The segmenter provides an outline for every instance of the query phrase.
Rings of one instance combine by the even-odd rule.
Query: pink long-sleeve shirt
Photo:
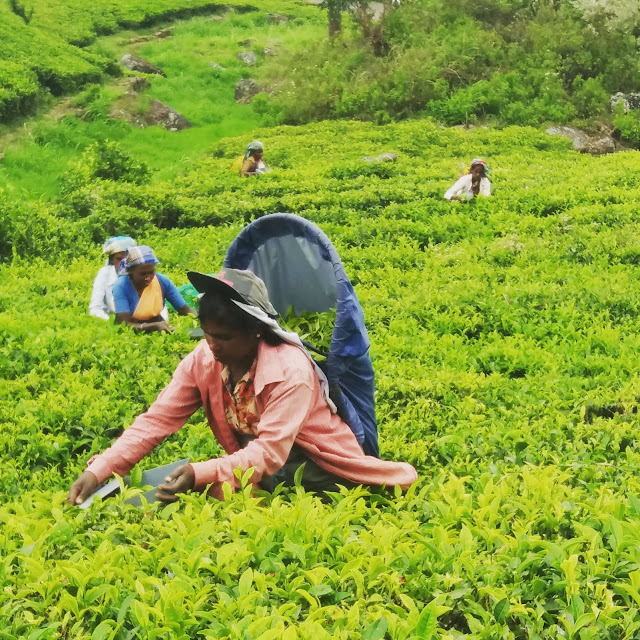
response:
[[[221,377],[223,365],[215,359],[206,342],[202,341],[178,366],[171,381],[145,413],[141,414],[110,448],[90,461],[89,469],[101,483],[114,473],[125,475],[142,458],[156,447],[163,439],[179,430],[196,410],[203,406],[213,433],[227,454],[222,457],[192,464],[195,474],[195,488],[202,488],[209,484],[227,482],[235,488],[234,469],[255,468],[252,482],[259,482],[264,475],[272,475],[284,465],[294,443],[303,448],[310,459],[327,471],[354,483],[396,485],[407,487],[418,478],[415,470],[409,463],[385,461],[364,454],[352,431],[338,415],[331,413],[312,365],[300,348],[285,343],[274,347],[263,342],[259,344],[254,384],[256,402],[260,415],[257,437],[241,448],[224,412]]]

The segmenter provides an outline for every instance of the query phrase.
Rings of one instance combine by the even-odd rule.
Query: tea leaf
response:
[[[91,636],[91,640],[104,640],[107,638],[112,638],[114,632],[116,628],[112,621],[103,621],[95,628]]]
[[[415,630],[415,636],[421,640],[430,640],[433,636],[435,632],[437,624],[436,606],[433,602],[426,606],[425,606],[420,614]]]
[[[388,624],[385,618],[381,617],[367,627],[362,633],[361,640],[380,640],[385,637],[388,628]]]
[[[246,596],[251,590],[253,582],[253,572],[251,568],[247,568],[243,573],[240,578],[238,588],[239,586],[239,596]]]
[[[495,605],[494,610],[494,616],[496,620],[500,623],[506,622],[508,616],[510,605],[508,598],[504,598]]]

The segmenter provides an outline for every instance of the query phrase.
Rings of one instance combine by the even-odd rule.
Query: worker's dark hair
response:
[[[259,333],[268,345],[276,346],[284,342],[280,337],[276,335],[262,322],[240,308],[227,296],[218,292],[208,292],[200,298],[199,313],[199,318],[201,325],[207,322],[215,322],[237,331],[248,333]]]

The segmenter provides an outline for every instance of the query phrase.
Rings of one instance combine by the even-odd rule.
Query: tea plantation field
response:
[[[630,639],[640,637],[640,502],[638,416],[640,397],[640,233],[640,152],[594,158],[573,153],[568,142],[528,128],[462,130],[440,128],[427,120],[385,126],[340,122],[258,131],[274,173],[244,180],[227,170],[247,140],[227,138],[169,183],[151,179],[134,159],[106,144],[94,146],[63,176],[60,200],[27,205],[1,201],[0,282],[0,639],[223,638],[232,640],[411,639]],[[248,488],[219,503],[194,494],[169,507],[135,508],[117,497],[82,511],[65,504],[66,490],[92,454],[105,448],[156,396],[181,358],[194,347],[183,331],[195,321],[176,317],[173,335],[140,335],[87,316],[91,282],[101,263],[100,244],[108,233],[130,233],[156,250],[165,273],[181,284],[187,269],[216,270],[234,236],[251,218],[278,211],[294,212],[316,222],[335,243],[365,311],[377,381],[377,405],[382,457],[412,462],[421,478],[406,494],[343,490],[327,504],[300,490],[253,497]],[[188,456],[194,461],[220,454],[201,413],[140,464],[146,468]],[[473,156],[489,160],[494,196],[466,205],[444,201],[441,196]],[[361,156],[397,152],[398,162],[380,165],[361,162]]]

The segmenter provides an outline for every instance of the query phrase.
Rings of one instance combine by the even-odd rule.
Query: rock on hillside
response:
[[[266,16],[268,22],[274,24],[284,24],[288,22],[289,18],[283,14],[275,13],[267,13]]]
[[[121,58],[120,62],[124,67],[130,70],[144,73],[161,75],[167,77],[163,70],[157,67],[140,57],[130,54],[126,54]]]
[[[131,77],[126,77],[118,81],[116,84],[126,89],[127,93],[133,94],[150,88],[150,83],[148,79],[144,77],[140,76],[135,76]]]
[[[375,156],[366,156],[360,159],[364,162],[375,163],[395,162],[398,158],[397,154],[388,152],[386,152]]]
[[[236,57],[248,66],[254,66],[257,62],[257,56],[255,52],[251,51],[237,53]]]
[[[619,92],[611,96],[610,103],[612,110],[620,103],[622,103],[625,113],[632,109],[640,109],[640,93],[630,93],[626,94]]]
[[[598,155],[612,153],[618,149],[618,145],[615,139],[609,134],[601,135],[602,134],[591,135],[575,127],[559,126],[555,126],[547,129],[548,133],[565,137],[569,139],[573,142],[573,148],[577,151],[594,155]]]
[[[237,82],[235,88],[235,100],[237,103],[246,104],[250,103],[254,96],[258,94],[261,90],[261,88],[255,80],[251,79],[244,79]]]
[[[148,112],[141,114],[136,108],[137,103],[128,101],[117,101],[109,112],[110,118],[127,120],[132,126],[143,128],[151,126],[161,126],[169,131],[179,131],[191,127],[191,123],[183,116],[175,110],[161,102],[157,100],[151,100]]]

